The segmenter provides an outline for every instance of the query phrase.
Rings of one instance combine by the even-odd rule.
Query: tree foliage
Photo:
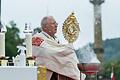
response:
[[[23,40],[21,38],[20,40],[19,34],[20,32],[18,28],[17,27],[16,23],[14,21],[10,21],[10,24],[9,22],[10,25],[6,25],[7,31],[5,35],[5,48],[6,56],[13,57],[11,56],[16,56],[17,54],[17,50],[16,46],[20,44],[22,44]]]
[[[104,53],[104,58],[106,62],[111,62],[111,60],[120,60],[119,56],[120,58],[120,38],[115,38],[113,39],[108,39],[104,41],[104,47],[105,53],[104,51],[105,55]]]
[[[40,33],[42,31],[40,27],[38,27],[33,30],[33,34]]]
[[[112,72],[113,71],[115,76],[116,80],[120,80],[120,60],[111,60],[111,61],[105,64],[104,65],[104,71],[103,75],[106,77],[110,77]],[[113,70],[112,69],[113,67]]]

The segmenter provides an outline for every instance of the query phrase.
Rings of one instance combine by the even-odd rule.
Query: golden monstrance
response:
[[[62,29],[63,35],[66,40],[70,43],[72,43],[77,40],[77,39],[79,35],[80,30],[79,25],[75,16],[74,17],[74,13],[71,13],[65,21],[64,21]]]

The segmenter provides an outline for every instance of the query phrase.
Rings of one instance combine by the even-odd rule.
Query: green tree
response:
[[[104,69],[105,67],[104,71],[103,76],[104,74],[104,77],[110,78],[110,77],[112,70],[113,67],[113,70],[116,80],[120,80],[120,60],[111,60],[111,61],[105,64],[104,65]]]
[[[6,56],[13,57],[11,56],[16,56],[17,52],[17,50],[16,46],[20,44],[22,44],[23,40],[21,39],[20,39],[19,35],[20,31],[19,30],[16,26],[17,26],[15,22],[14,21],[10,21],[9,25],[10,23],[9,27],[7,24],[6,26],[7,30],[5,38],[5,48]]]
[[[42,31],[40,27],[38,27],[33,30],[33,35],[37,33],[40,33]]]

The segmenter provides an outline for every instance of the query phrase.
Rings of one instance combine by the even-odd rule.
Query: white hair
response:
[[[41,21],[41,26],[42,30],[44,26],[45,27],[48,21],[48,19],[52,19],[50,18],[55,19],[51,16],[47,16],[43,17],[43,19]]]

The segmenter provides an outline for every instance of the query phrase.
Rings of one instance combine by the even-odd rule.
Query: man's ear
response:
[[[43,30],[47,30],[47,25],[43,27]]]

